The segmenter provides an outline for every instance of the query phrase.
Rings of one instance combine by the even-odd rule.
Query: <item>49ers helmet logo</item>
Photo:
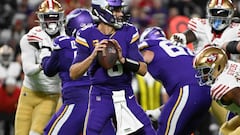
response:
[[[212,53],[214,54],[209,55],[206,61],[209,63],[212,63],[216,61],[218,56],[218,54],[216,53]]]

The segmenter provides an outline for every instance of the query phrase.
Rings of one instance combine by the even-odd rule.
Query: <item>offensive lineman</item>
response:
[[[148,65],[148,72],[152,75],[155,80],[161,81],[166,90],[166,91],[169,96],[169,100],[165,103],[160,116],[158,120],[158,128],[157,135],[189,135],[194,132],[194,131],[201,121],[201,119],[208,111],[211,104],[210,90],[210,86],[199,86],[199,85],[195,76],[196,72],[192,66],[192,61],[194,57],[193,53],[187,48],[179,46],[173,45],[170,41],[166,39],[165,34],[160,27],[150,27],[145,29],[140,38],[139,48],[144,58],[144,60]]]

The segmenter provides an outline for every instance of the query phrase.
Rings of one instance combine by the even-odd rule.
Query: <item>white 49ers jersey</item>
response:
[[[52,77],[49,77],[44,74],[43,70],[41,70],[40,66],[41,60],[39,56],[40,52],[40,48],[41,48],[39,44],[42,40],[46,40],[49,44],[53,44],[52,39],[40,28],[42,27],[33,27],[28,33],[23,36],[20,42],[20,45],[22,53],[22,55],[21,53],[24,76],[23,85],[24,86],[34,91],[39,91],[49,93],[59,93],[61,88],[60,78],[59,78],[58,74]]]
[[[199,52],[204,46],[211,44],[215,44],[220,46],[221,47],[224,43],[235,40],[240,40],[240,24],[238,23],[233,23],[228,26],[222,33],[217,34],[212,32],[212,29],[210,24],[209,23],[208,19],[207,19],[194,18],[189,21],[188,28],[193,31],[197,38],[197,40],[194,44],[193,42],[195,52]]]
[[[220,74],[213,85],[212,84],[211,91],[211,95],[213,99],[218,101],[219,104],[220,102],[220,100],[223,96],[234,88],[236,87],[240,87],[240,63],[234,62],[230,60],[229,59],[228,64],[222,73],[223,74]],[[240,107],[236,107],[236,105],[235,104],[231,104],[228,106],[224,106],[233,112],[239,113],[240,115]]]

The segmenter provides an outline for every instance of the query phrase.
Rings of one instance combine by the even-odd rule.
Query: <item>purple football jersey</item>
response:
[[[150,46],[144,49],[150,50],[154,52],[154,58],[152,62],[148,64],[148,70],[153,77],[157,80],[161,81],[166,89],[168,94],[172,95],[173,91],[173,88],[181,86],[183,86],[186,84],[198,84],[198,82],[195,77],[196,70],[192,67],[193,56],[194,57],[193,53],[187,48],[172,45],[169,40],[147,40],[146,43]]]
[[[155,133],[150,121],[144,111],[139,105],[136,101],[132,90],[131,83],[133,72],[123,68],[123,65],[117,61],[113,68],[107,70],[100,66],[97,60],[95,59],[88,69],[89,71],[90,80],[93,86],[91,90],[90,96],[89,115],[88,114],[86,133],[88,135],[98,135],[107,121],[115,116],[115,110],[112,97],[113,91],[117,91],[121,90],[125,91],[125,97],[127,106],[133,114],[144,126],[140,131],[143,130],[146,135],[154,135]],[[96,44],[97,43],[104,39],[113,39],[117,40],[122,49],[123,57],[131,59],[137,61],[143,61],[143,58],[140,52],[139,52],[137,44],[138,44],[139,34],[135,26],[129,25],[125,25],[120,29],[116,30],[116,32],[110,35],[105,35],[98,30],[97,27],[92,27],[88,28],[80,33],[76,38],[76,42],[78,43],[78,53],[76,57],[73,62],[74,63],[80,62],[86,59],[93,51]],[[137,134],[142,134],[141,132]]]
[[[144,47],[144,50],[149,50],[154,52],[154,57],[152,61],[148,65],[148,70],[151,75],[156,79],[162,82],[169,96],[169,100],[164,106],[161,112],[158,122],[159,124],[157,133],[158,135],[169,134],[185,135],[190,134],[194,131],[201,121],[203,117],[208,111],[211,104],[210,90],[210,86],[199,86],[197,79],[195,77],[196,71],[192,65],[194,54],[187,48],[173,45],[170,41],[165,38],[160,38],[155,40],[147,40],[139,45],[139,48]]]
[[[138,50],[137,45],[138,40],[139,36],[138,32],[136,28],[132,26],[126,25],[121,29],[110,35],[105,35],[99,31],[96,27],[91,27],[82,32],[81,33],[81,34],[77,36],[76,40],[79,45],[78,46],[78,53],[79,53],[73,63],[75,63],[83,60],[91,54],[91,53],[94,49],[94,45],[104,39],[116,39],[119,43],[122,49],[123,57],[125,57],[138,61],[143,61],[143,60],[142,56]],[[131,85],[132,73],[133,72],[125,71],[122,66],[118,61],[116,64],[113,68],[107,70],[100,66],[97,60],[95,60],[90,67],[89,71],[90,79],[93,85],[103,86],[103,88],[110,89],[117,89],[115,88],[121,89],[122,86],[127,86]],[[130,34],[125,34],[128,33]]]
[[[77,48],[75,43],[75,39],[74,37],[62,36],[58,36],[54,41],[54,46],[55,50],[52,52],[51,57],[46,57],[44,58],[42,63],[45,75],[52,76],[58,73],[60,78],[61,78],[62,84],[62,90],[63,98],[68,98],[75,97],[78,95],[77,92],[81,92],[81,90],[74,91],[67,88],[72,87],[89,87],[90,85],[90,81],[88,75],[87,77],[87,73],[82,77],[78,79],[73,81],[70,77],[69,74],[69,69],[76,54],[77,50]],[[70,96],[71,97],[66,97],[66,96]]]
[[[71,65],[73,60],[77,53],[77,49],[74,37],[62,36],[58,36],[54,41],[54,50],[50,57],[45,57],[42,62],[44,73],[49,76],[52,76],[58,73],[61,79],[62,83],[62,94],[63,104],[56,114],[55,113],[49,122],[46,126],[44,130],[44,134],[53,134],[64,135],[68,134],[77,135],[82,134],[83,132],[85,117],[87,112],[89,96],[90,81],[89,77],[86,73],[81,77],[76,80],[72,80],[69,75],[69,69]],[[106,124],[101,133],[101,134],[105,135],[106,134],[110,134],[114,135],[114,129],[110,120]]]

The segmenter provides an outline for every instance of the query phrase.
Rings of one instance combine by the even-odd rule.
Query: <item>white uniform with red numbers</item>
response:
[[[213,85],[212,84],[211,90],[211,94],[212,98],[218,102],[221,105],[225,107],[231,111],[232,112],[240,114],[240,107],[237,107],[237,105],[233,103],[227,106],[221,104],[220,100],[226,93],[230,91],[234,88],[236,87],[240,87],[240,63],[234,62],[230,60],[229,59],[228,64],[224,70],[218,77]]]
[[[18,104],[17,109],[15,123],[15,135],[42,135],[45,127],[52,116],[56,112],[56,108],[60,94],[61,86],[60,79],[58,74],[52,77],[46,76],[40,66],[41,60],[40,55],[40,45],[42,42],[46,42],[49,44],[53,44],[52,40],[49,35],[38,26],[33,28],[26,34],[22,38],[20,42],[21,51],[22,51],[21,55],[24,75],[23,85],[22,86]]]
[[[27,34],[23,36],[20,46],[22,51],[22,55],[23,71],[25,75],[24,78],[23,82],[23,86],[24,86],[34,91],[37,91],[51,93],[59,93],[61,88],[60,81],[59,75],[55,75],[54,77],[47,77],[39,67],[39,65],[41,62],[40,57],[39,59],[40,48],[39,44],[35,44],[31,45],[31,43],[37,42],[39,43],[43,41],[41,40],[48,40],[49,43],[53,45],[52,40],[46,32],[41,29],[42,28],[38,26],[33,28],[27,33]]]
[[[228,26],[222,33],[218,34],[213,33],[211,25],[209,23],[208,19],[207,19],[194,18],[189,21],[188,28],[193,31],[197,38],[197,42],[195,42],[193,43],[195,52],[199,52],[203,47],[210,44],[214,44],[222,46],[223,44],[223,43],[236,40],[240,40],[240,24],[238,23],[233,23]]]

